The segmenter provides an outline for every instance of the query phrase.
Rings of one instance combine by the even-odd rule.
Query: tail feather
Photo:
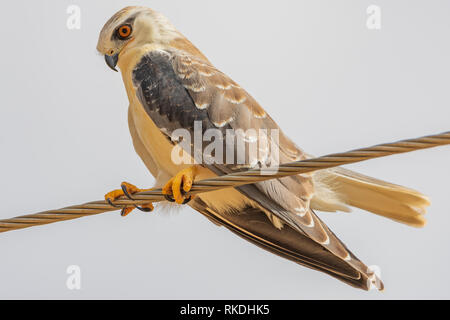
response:
[[[425,215],[426,209],[430,204],[429,198],[420,193],[411,189],[372,178],[352,171],[340,168],[318,172],[314,177],[314,181],[317,185],[318,191],[316,197],[312,201],[312,207],[318,210],[329,211],[335,211],[345,209],[345,205],[356,207],[414,227],[424,227],[426,223]]]

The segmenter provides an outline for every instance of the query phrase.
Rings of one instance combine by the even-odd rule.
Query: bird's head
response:
[[[97,50],[103,55],[108,66],[115,71],[121,54],[126,50],[148,44],[166,44],[180,36],[179,32],[172,25],[163,15],[151,9],[144,7],[126,7],[115,14],[109,19],[101,30],[97,46]]]

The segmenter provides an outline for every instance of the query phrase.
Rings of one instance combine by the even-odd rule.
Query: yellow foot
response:
[[[180,204],[185,204],[189,202],[193,197],[193,196],[186,197],[185,195],[190,191],[196,175],[198,170],[197,166],[193,166],[188,168],[181,171],[172,178],[167,183],[163,188],[163,194],[167,196],[168,200]]]
[[[115,190],[110,192],[105,195],[105,199],[110,205],[115,206],[113,203],[115,200],[122,196],[125,196],[132,200],[131,195],[135,193],[154,190],[152,189],[141,189],[127,182],[122,182],[120,190]],[[124,218],[136,208],[142,211],[146,212],[150,212],[154,210],[152,203],[139,206],[123,208],[121,214]]]

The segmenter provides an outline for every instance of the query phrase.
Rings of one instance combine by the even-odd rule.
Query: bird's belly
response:
[[[172,155],[173,145],[154,123],[139,102],[130,103],[129,118],[130,116],[130,126],[134,125],[135,130],[130,130],[132,135],[133,139],[139,141],[144,148],[146,152],[138,152],[145,163],[149,166],[147,162],[151,162],[156,168],[149,168],[152,174],[157,179],[157,183],[164,180],[167,180],[183,169],[189,166],[184,164],[175,164],[172,160]],[[145,159],[149,157],[152,159]]]

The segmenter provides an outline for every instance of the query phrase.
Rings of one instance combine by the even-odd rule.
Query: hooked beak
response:
[[[118,54],[110,55],[105,55],[105,60],[107,65],[113,70],[117,72],[119,71],[116,68],[116,66],[118,62],[119,54],[117,53]]]

